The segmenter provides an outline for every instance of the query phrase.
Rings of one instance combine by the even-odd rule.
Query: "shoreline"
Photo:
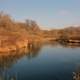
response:
[[[27,48],[27,51],[29,47],[30,48],[34,46],[34,44],[46,43],[44,42],[48,43],[46,42],[53,42],[57,41],[55,42],[66,43],[76,43],[80,44],[80,40],[48,40],[42,39],[44,40],[36,40],[29,42],[31,41],[26,40],[22,41],[18,41],[13,45],[14,44],[10,45],[7,45],[3,47],[0,46],[0,54],[7,53],[14,52],[22,50],[25,51]]]

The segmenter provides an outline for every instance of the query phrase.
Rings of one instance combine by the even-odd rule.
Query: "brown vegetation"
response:
[[[49,41],[60,40],[64,41],[65,39],[65,41],[68,40],[68,41],[73,40],[78,40],[76,41],[80,42],[80,34],[79,36],[80,32],[80,27],[72,27],[61,29],[45,30],[41,30],[36,22],[32,20],[27,20],[24,22],[23,23],[21,22],[14,21],[10,16],[3,13],[0,13],[0,52],[6,52],[11,50],[15,50],[23,47],[27,47],[29,41],[31,43],[38,41],[37,42]]]

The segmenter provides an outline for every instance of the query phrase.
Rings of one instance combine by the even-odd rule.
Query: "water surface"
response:
[[[22,55],[18,55],[13,57],[11,56],[7,57],[9,58],[4,58],[4,56],[2,60],[0,57],[0,78],[3,78],[3,80],[11,80],[11,78],[14,78],[14,80],[73,80],[73,71],[74,73],[77,69],[78,68],[79,70],[80,62],[80,48],[79,46],[70,44],[61,46],[60,44],[56,44],[52,43],[54,44],[37,45],[32,48],[34,49],[30,49],[29,52]]]

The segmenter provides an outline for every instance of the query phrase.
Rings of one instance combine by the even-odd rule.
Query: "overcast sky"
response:
[[[66,27],[72,25],[80,25],[80,0],[0,0],[0,11],[3,11],[9,14],[16,20],[25,21],[27,19],[31,19],[37,21],[37,22],[41,27],[42,28],[50,29],[53,28],[61,28]]]

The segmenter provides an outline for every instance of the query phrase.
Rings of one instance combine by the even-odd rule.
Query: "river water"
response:
[[[48,44],[36,46],[27,53],[23,55],[19,56],[19,55],[15,58],[10,56],[7,58],[0,59],[1,60],[0,63],[0,80],[73,80],[73,72],[79,71],[80,65],[80,46],[78,45],[71,44],[65,45],[56,44],[52,43],[54,44]]]

